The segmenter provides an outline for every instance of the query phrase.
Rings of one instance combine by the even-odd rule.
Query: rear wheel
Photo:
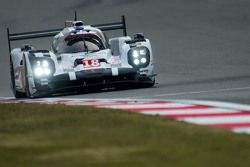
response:
[[[16,90],[15,77],[13,65],[12,59],[10,57],[10,68],[11,82],[11,86],[13,93],[16,98],[25,98],[28,96],[24,93],[20,92]]]

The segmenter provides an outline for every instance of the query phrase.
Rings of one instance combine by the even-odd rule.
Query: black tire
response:
[[[149,88],[154,86],[155,84],[155,77],[153,77],[152,80],[146,83],[144,83],[143,82],[142,87]]]
[[[11,86],[13,93],[16,98],[25,98],[28,96],[24,93],[20,92],[16,90],[15,83],[15,77],[14,72],[12,59],[10,57],[10,68],[11,82]]]
[[[31,95],[29,87],[28,73],[27,70],[28,72],[27,66],[27,62],[24,56],[24,62],[25,76],[25,87],[26,97],[29,98],[35,98]]]
[[[25,74],[25,87],[26,97],[29,98],[38,98],[46,96],[50,96],[50,94],[51,93],[41,94],[38,92],[36,92],[34,96],[34,94],[31,94],[29,87],[30,86],[29,81],[28,75],[27,62],[25,58],[24,59]]]

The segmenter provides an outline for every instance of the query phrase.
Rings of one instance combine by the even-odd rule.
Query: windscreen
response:
[[[59,54],[64,53],[71,53],[86,52],[90,52],[97,51],[105,49],[104,45],[103,44],[100,39],[96,36],[91,34],[83,34],[79,35],[70,35],[68,36],[58,44],[58,49],[57,51]]]

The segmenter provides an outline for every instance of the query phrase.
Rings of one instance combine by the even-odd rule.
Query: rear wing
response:
[[[7,28],[8,45],[9,53],[11,52],[11,42],[14,41],[30,39],[54,36],[60,32],[63,28],[54,29],[38,31],[34,31],[19,33],[11,33],[9,28]],[[92,25],[90,26],[95,27],[103,31],[107,31],[118,30],[120,29],[123,30],[123,35],[126,36],[127,36],[127,30],[126,25],[125,16],[122,16],[120,22],[116,22],[103,24]],[[77,17],[75,12],[75,20],[77,20]]]

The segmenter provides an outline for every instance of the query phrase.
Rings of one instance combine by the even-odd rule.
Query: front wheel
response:
[[[25,77],[25,88],[26,96],[29,98],[34,98],[35,97],[32,93],[31,95],[30,87],[30,83],[28,71],[27,61],[25,58],[24,61],[25,59],[24,63],[25,61],[24,65]]]
[[[10,68],[11,82],[11,86],[13,93],[16,99],[17,98],[25,98],[28,96],[24,93],[20,92],[16,90],[15,77],[13,63],[11,57],[10,60]]]
[[[150,88],[148,87],[153,87],[155,84],[155,78],[154,76],[151,80],[150,78],[150,81],[146,83],[143,84],[143,87]]]

